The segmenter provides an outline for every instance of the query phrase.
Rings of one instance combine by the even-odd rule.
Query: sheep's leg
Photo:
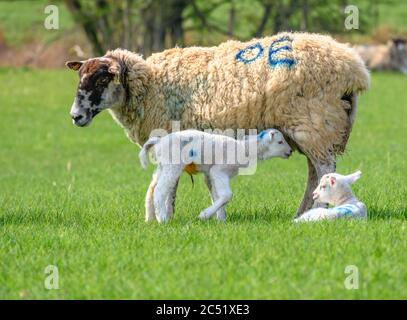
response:
[[[303,213],[312,208],[313,204],[313,192],[318,185],[319,181],[316,169],[315,169],[314,165],[311,160],[307,157],[308,169],[308,177],[307,186],[302,200],[300,206],[297,211],[296,216],[298,217],[302,215]]]
[[[155,187],[156,187],[157,182],[159,173],[159,169],[157,168],[153,175],[152,180],[148,188],[145,200],[145,211],[146,215],[145,217],[145,221],[148,222],[155,220],[155,213],[153,196]]]
[[[215,202],[218,197],[215,190],[214,185],[213,187],[209,176],[205,174],[205,178],[204,179],[207,186],[210,192],[211,196],[212,204]],[[226,219],[225,205],[216,212],[217,215],[217,219],[220,221],[225,221]]]
[[[169,214],[170,218],[173,216],[174,212],[175,203],[176,197],[177,187],[178,189],[179,178],[178,178],[174,187],[170,192],[169,196],[166,201],[166,205],[167,211]]]
[[[222,209],[224,210],[224,206],[229,202],[232,197],[232,192],[230,188],[229,180],[229,176],[224,173],[215,171],[210,173],[210,178],[212,183],[212,187],[213,187],[216,193],[216,199],[213,204],[213,205],[209,207],[200,213],[199,217],[202,219],[208,219],[219,210]]]
[[[158,222],[167,222],[171,215],[171,209],[169,205],[172,194],[176,188],[177,182],[182,172],[182,167],[169,165],[161,168],[160,174],[157,181],[157,184],[154,190],[154,204],[156,216]]]

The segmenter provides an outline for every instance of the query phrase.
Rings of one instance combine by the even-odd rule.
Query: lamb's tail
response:
[[[149,160],[149,158],[148,153],[151,148],[152,147],[160,141],[160,137],[151,137],[143,146],[139,154],[139,157],[141,165],[144,169],[147,168]]]

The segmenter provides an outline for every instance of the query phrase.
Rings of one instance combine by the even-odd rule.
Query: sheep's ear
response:
[[[113,61],[110,65],[108,69],[108,72],[112,74],[117,76],[120,75],[120,67],[119,63],[118,63],[115,61]]]
[[[114,83],[116,84],[120,84],[120,75],[121,69],[119,63],[115,62],[117,61],[112,61],[108,69],[108,72],[114,75]]]
[[[348,184],[352,184],[358,180],[361,176],[362,172],[361,171],[357,171],[349,175],[345,176],[345,180]]]
[[[83,64],[85,62],[81,61],[68,61],[65,63],[66,67],[67,67],[72,70],[77,71],[78,71]]]
[[[331,185],[333,187],[336,183],[336,178],[335,177],[330,177],[329,180],[330,187]]]
[[[269,133],[270,139],[273,140],[276,132],[274,130],[270,130]]]

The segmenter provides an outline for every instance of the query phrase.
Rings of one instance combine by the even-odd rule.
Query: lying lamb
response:
[[[356,198],[352,192],[350,185],[359,179],[361,175],[361,170],[354,173],[346,176],[334,173],[327,174],[322,177],[320,183],[313,193],[313,199],[319,202],[333,205],[333,208],[315,208],[308,211],[298,218],[293,221],[297,222],[312,221],[331,219],[348,218],[367,219],[367,213],[366,206]]]
[[[144,145],[139,155],[142,166],[146,167],[148,163],[148,150],[153,147],[154,157],[158,164],[146,196],[146,221],[154,220],[154,213],[158,222],[166,222],[173,214],[173,204],[179,178],[183,171],[193,174],[200,172],[204,173],[206,183],[212,196],[212,205],[200,213],[199,217],[206,220],[217,213],[217,220],[226,220],[224,207],[231,200],[232,194],[230,186],[230,179],[238,174],[241,168],[247,168],[253,158],[263,160],[275,157],[287,158],[292,154],[292,150],[280,131],[273,129],[267,129],[256,135],[248,136],[243,140],[236,140],[228,136],[212,134],[195,130],[186,130],[169,134],[161,138],[155,137],[150,138]],[[241,161],[242,158],[239,154],[249,161]]]

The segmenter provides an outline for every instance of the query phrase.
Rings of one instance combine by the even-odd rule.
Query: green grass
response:
[[[397,32],[402,32],[406,33],[407,29],[406,16],[407,18],[407,6],[405,1],[401,0],[389,0],[385,1],[378,1],[378,22],[379,26],[381,24],[389,26]]]
[[[261,164],[256,175],[236,178],[233,182],[234,198],[228,207],[228,223],[197,221],[198,213],[210,203],[201,177],[197,177],[194,189],[185,175],[180,184],[175,219],[167,225],[144,224],[143,201],[153,167],[143,172],[138,163],[138,148],[126,140],[123,133],[106,112],[98,116],[89,128],[81,129],[71,125],[68,113],[76,87],[76,74],[66,71],[41,71],[1,69],[0,77],[0,298],[64,298],[202,298],[206,299],[273,298],[407,298],[407,180],[404,175],[407,170],[407,106],[406,77],[394,74],[374,74],[372,89],[362,97],[357,121],[350,142],[347,154],[338,161],[338,172],[347,173],[361,168],[363,175],[354,188],[357,195],[366,203],[369,210],[369,222],[345,221],[300,225],[291,224],[291,220],[302,194],[306,178],[306,161],[298,153],[290,160],[272,160]],[[60,290],[44,289],[45,269],[46,265],[57,265],[60,277]],[[346,265],[356,265],[359,270],[360,285],[358,290],[344,289]]]

